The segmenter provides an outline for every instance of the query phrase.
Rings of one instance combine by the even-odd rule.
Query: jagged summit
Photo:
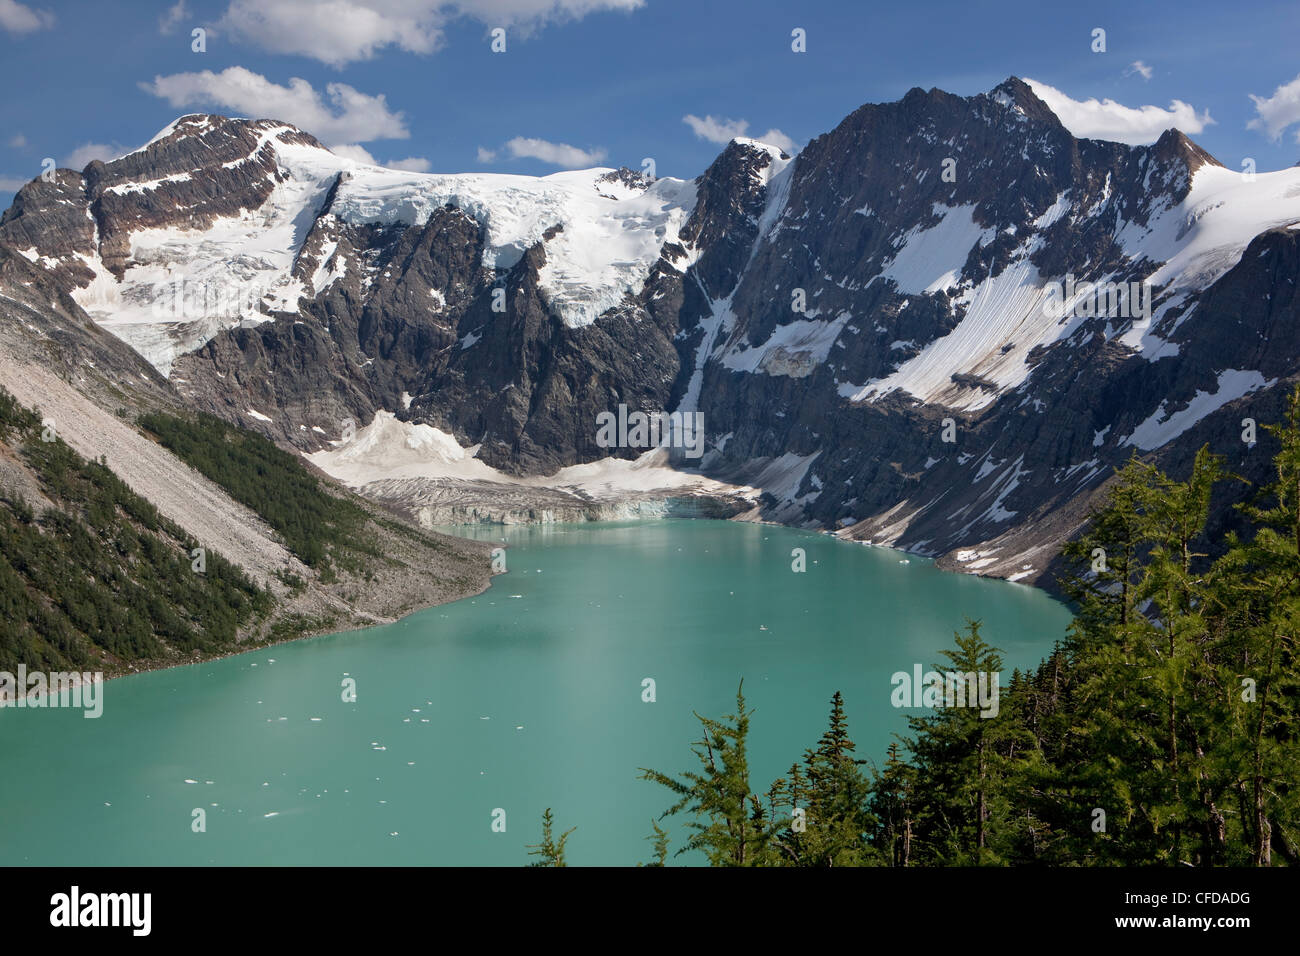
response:
[[[1158,161],[1165,161],[1175,159],[1182,162],[1191,174],[1202,166],[1211,165],[1221,168],[1227,168],[1207,151],[1181,131],[1175,128],[1169,128],[1149,148]]]
[[[745,137],[733,137],[729,144],[737,144],[741,146],[746,146],[766,152],[776,158],[783,160],[789,160],[791,157],[784,149],[776,145],[751,138]]]
[[[1060,124],[1060,120],[1047,104],[1036,94],[1030,85],[1020,78],[1012,75],[988,93],[988,97],[1036,122],[1052,124]]]
[[[542,283],[552,307],[570,324],[587,323],[639,286],[665,243],[674,241],[691,208],[694,187],[679,180],[601,168],[536,177],[498,174],[435,175],[372,166],[332,153],[310,134],[281,121],[240,119],[208,114],[188,114],[177,119],[140,149],[108,163],[92,163],[82,175],[61,171],[55,183],[28,183],[0,224],[0,237],[44,260],[74,288],[81,304],[166,372],[175,354],[197,347],[223,328],[270,320],[277,313],[297,311],[299,298],[317,294],[329,270],[316,277],[304,260],[320,251],[306,245],[309,233],[319,239],[338,223],[364,229],[422,225],[448,204],[462,211],[485,233],[483,266],[491,270],[512,268],[530,247],[545,243],[547,260]],[[196,286],[240,286],[231,308],[157,320],[158,286],[180,275]],[[373,268],[356,258],[352,268]]]

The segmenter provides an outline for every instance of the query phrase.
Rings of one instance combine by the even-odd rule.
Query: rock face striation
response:
[[[864,105],[792,158],[776,147],[737,138],[692,182],[599,168],[544,177],[418,174],[364,165],[332,154],[307,134],[280,122],[187,115],[134,154],[26,186],[0,221],[0,251],[26,258],[77,305],[144,355],[189,402],[310,453],[324,452],[388,411],[412,427],[429,426],[500,474],[529,477],[645,450],[600,444],[596,417],[619,408],[703,414],[704,458],[674,461],[726,482],[763,489],[761,516],[938,557],[951,566],[1033,582],[1041,579],[1117,465],[1137,453],[1177,473],[1206,441],[1246,477],[1266,474],[1272,449],[1262,429],[1253,445],[1242,440],[1243,420],[1274,421],[1300,370],[1296,284],[1300,268],[1300,168],[1243,178],[1175,130],[1145,148],[1074,138],[1026,84],[1014,78],[973,98],[914,89],[896,103]],[[460,484],[453,508],[474,513]],[[1231,521],[1228,499],[1215,505],[1219,521]],[[389,500],[402,493],[374,474]]]

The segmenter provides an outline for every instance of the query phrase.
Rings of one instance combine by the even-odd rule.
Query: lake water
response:
[[[892,707],[890,674],[936,664],[967,616],[982,620],[984,637],[1004,652],[1003,687],[1012,668],[1033,666],[1064,634],[1070,615],[1062,605],[1027,587],[940,571],[927,561],[790,529],[721,521],[664,520],[641,523],[491,527],[476,535],[506,543],[508,570],[481,596],[421,612],[390,625],[280,645],[217,661],[113,680],[105,686],[103,717],[86,720],[74,709],[0,710],[0,748],[6,770],[0,786],[0,864],[96,865],[421,864],[520,865],[539,836],[542,810],[551,806],[559,829],[578,828],[567,843],[570,864],[634,864],[650,857],[650,821],[672,803],[668,791],[637,778],[640,766],[676,773],[694,768],[695,717],[729,714],[740,678],[751,708],[750,783],[760,793],[821,736],[833,691],[841,690],[859,755],[880,762],[893,733],[905,733],[907,710]],[[792,572],[793,548],[806,549],[806,573]],[[195,809],[206,811],[206,832],[192,832]],[[643,679],[655,680],[656,701],[643,702]],[[347,677],[356,680],[356,702],[342,701]],[[497,809],[505,811],[506,832],[491,829]],[[684,829],[672,818],[666,824],[679,846]]]

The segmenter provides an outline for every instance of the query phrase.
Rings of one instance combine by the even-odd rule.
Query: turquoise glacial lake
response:
[[[878,762],[911,711],[891,706],[891,674],[936,664],[967,616],[983,622],[983,636],[1004,653],[1003,687],[1013,668],[1034,666],[1066,632],[1068,609],[1035,589],[938,570],[928,561],[786,528],[706,520],[667,520],[632,523],[490,527],[459,532],[505,543],[508,569],[484,595],[420,612],[393,624],[283,644],[216,661],[112,680],[103,688],[104,714],[93,720],[72,709],[0,709],[0,748],[7,771],[0,786],[0,865],[523,865],[549,806],[561,830],[577,826],[567,845],[570,865],[631,865],[650,858],[651,821],[673,802],[668,791],[637,778],[641,766],[677,773],[694,767],[695,717],[730,714],[740,679],[753,714],[750,745],[751,786],[760,793],[821,736],[833,691],[842,691],[858,755]],[[795,547],[806,550],[806,572],[791,571]],[[355,680],[356,702],[343,701],[344,679]],[[671,817],[667,825],[678,846],[686,831]],[[643,702],[644,679],[654,680],[655,701]],[[206,830],[193,832],[196,809],[204,810]]]

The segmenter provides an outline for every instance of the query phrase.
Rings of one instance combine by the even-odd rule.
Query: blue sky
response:
[[[568,165],[640,165],[653,156],[658,174],[693,177],[704,169],[742,122],[749,136],[802,143],[831,128],[861,103],[895,100],[915,85],[966,94],[986,91],[1013,73],[1059,90],[1052,105],[1076,133],[1152,138],[1164,126],[1177,124],[1229,167],[1251,156],[1262,172],[1300,161],[1300,3],[1231,3],[902,3],[681,0],[339,0],[189,0],[179,3],[0,0],[0,204],[51,156],[61,167],[114,156],[140,145],[182,112],[267,115],[297,123],[329,144],[389,163],[442,172],[482,170],[543,174]],[[506,52],[491,52],[492,27],[505,27]],[[805,29],[807,52],[791,51],[791,30]],[[206,52],[191,51],[193,28],[206,28]],[[1093,29],[1106,30],[1106,52],[1092,52]]]

